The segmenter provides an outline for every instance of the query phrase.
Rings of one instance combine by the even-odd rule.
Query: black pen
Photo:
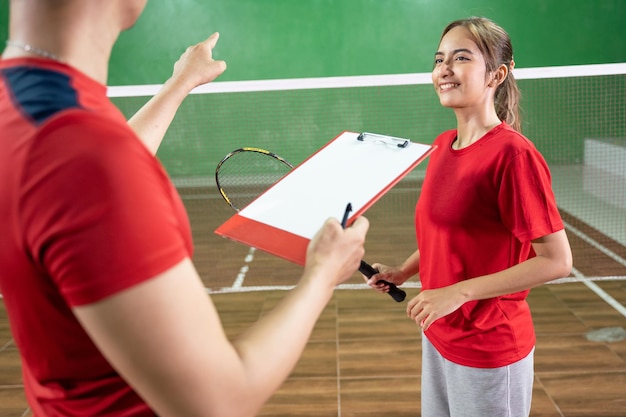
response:
[[[396,302],[401,302],[405,299],[406,295],[405,291],[399,288],[394,284],[380,279],[377,283],[383,283],[389,286],[389,294]],[[370,278],[374,275],[380,272],[364,261],[362,260],[359,267],[359,271],[368,278]],[[347,222],[349,214],[352,210],[352,206],[351,203],[348,203],[344,212],[343,218],[342,219],[341,226],[345,229]]]
[[[352,206],[351,203],[348,203],[347,205],[342,219],[341,226],[345,229],[347,222],[349,214],[352,210]]]

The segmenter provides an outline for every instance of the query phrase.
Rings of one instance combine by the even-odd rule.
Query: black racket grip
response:
[[[380,279],[377,283],[381,282],[387,284],[389,287],[389,295],[397,302],[403,302],[406,296],[406,292],[398,287],[394,284]],[[360,265],[359,270],[362,274],[369,278],[378,273],[379,271],[368,264],[364,261],[361,261]]]

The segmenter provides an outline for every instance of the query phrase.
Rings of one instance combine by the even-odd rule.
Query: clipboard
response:
[[[352,214],[345,223],[349,225],[434,151],[434,146],[412,142],[407,139],[369,133],[359,133],[344,131],[304,161],[253,201],[216,229],[215,234],[264,251],[300,265],[305,265],[306,250],[310,241],[326,220],[331,217],[340,219],[348,203],[352,204]]]

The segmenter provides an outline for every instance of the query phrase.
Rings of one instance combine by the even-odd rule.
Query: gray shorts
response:
[[[534,349],[526,358],[507,366],[496,368],[474,368],[456,364],[444,359],[423,334],[422,337],[422,366],[421,403],[422,417],[529,417],[534,376]]]

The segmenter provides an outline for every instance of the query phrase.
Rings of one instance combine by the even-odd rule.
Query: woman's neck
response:
[[[492,129],[502,123],[501,122],[494,111],[484,115],[470,114],[472,115],[466,115],[456,111],[457,119],[457,137],[455,141],[452,145],[454,149],[462,149],[476,142]]]

